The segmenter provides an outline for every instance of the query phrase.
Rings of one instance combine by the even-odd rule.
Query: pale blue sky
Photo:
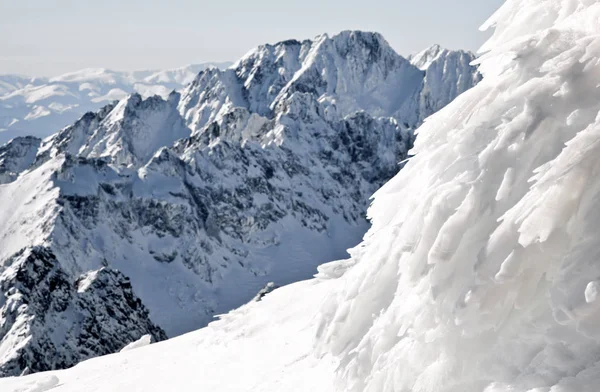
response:
[[[233,61],[257,45],[292,38],[300,39],[311,38],[324,32],[333,33],[349,29],[357,29],[380,32],[400,54],[406,55],[436,43],[446,47],[476,50],[488,35],[478,31],[478,27],[501,5],[502,0],[232,0],[92,0],[0,0],[0,73],[14,73],[49,76],[88,67],[101,67],[119,70],[125,70],[175,67],[207,61]]]

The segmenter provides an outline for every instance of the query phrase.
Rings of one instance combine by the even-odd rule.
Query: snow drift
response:
[[[325,304],[319,331],[320,349],[340,357],[339,380],[341,390],[367,391],[595,391],[600,380],[600,309],[597,294],[600,275],[598,214],[600,157],[600,26],[600,4],[596,1],[546,1],[510,0],[484,25],[497,28],[480,61],[485,80],[421,126],[411,162],[392,180],[377,192],[369,213],[374,225],[362,245],[352,251],[352,260],[321,267],[321,279],[338,277],[343,268],[343,290],[332,293]]]

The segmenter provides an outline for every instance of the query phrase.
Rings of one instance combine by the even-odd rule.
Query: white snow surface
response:
[[[487,52],[481,59],[485,80],[430,119],[420,129],[413,157],[403,170],[376,193],[369,214],[374,224],[361,245],[353,249],[351,259],[323,265],[316,279],[282,288],[224,317],[203,330],[134,351],[88,361],[69,370],[0,381],[1,390],[18,391],[50,384],[54,391],[152,391],[175,390],[248,391],[301,390],[455,392],[596,392],[600,381],[600,305],[595,301],[600,270],[599,256],[600,144],[600,24],[600,3],[594,0],[508,0],[485,26],[496,26],[495,34],[484,47]]]
[[[192,81],[200,71],[209,68],[227,68],[231,62],[194,64],[174,69],[124,72],[98,68],[85,69],[51,78],[38,78],[15,75],[0,75],[0,145],[15,137],[32,135],[39,137],[45,137],[54,133],[72,123],[88,111],[94,111],[115,100],[121,100],[131,93],[137,92],[145,97],[159,95],[166,98],[172,91],[181,89]]]
[[[550,392],[598,391],[600,309],[594,300],[594,284],[600,273],[598,258],[599,143],[600,27],[600,4],[596,1],[560,0],[550,1],[508,0],[486,25],[497,29],[483,49],[488,52],[480,59],[484,80],[424,123],[418,132],[413,160],[375,195],[369,214],[373,225],[363,244],[352,251],[352,260],[336,264],[333,279],[345,268],[343,290],[331,294],[322,310],[318,338],[320,352],[332,353],[341,360],[337,381],[341,390],[366,391],[523,391]],[[321,267],[321,279],[331,276],[331,266]],[[401,198],[409,191],[414,197]]]
[[[57,391],[89,392],[102,391],[120,392],[143,391],[242,391],[262,392],[283,391],[298,392],[335,390],[333,374],[336,366],[335,358],[328,356],[319,359],[309,353],[314,340],[315,324],[310,317],[299,317],[299,314],[314,315],[318,303],[337,282],[321,282],[307,281],[280,288],[263,298],[261,302],[252,302],[204,329],[166,341],[83,362],[66,371],[39,373],[25,377],[0,379],[2,391]],[[280,323],[285,329],[279,329],[272,323]],[[299,302],[298,290],[304,295]]]

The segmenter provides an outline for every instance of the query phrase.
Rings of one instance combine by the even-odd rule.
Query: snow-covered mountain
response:
[[[81,360],[82,340],[64,330],[81,331],[89,321],[80,315],[88,306],[78,304],[80,282],[116,269],[122,273],[104,281],[101,292],[120,299],[123,278],[130,278],[133,294],[141,300],[130,335],[120,333],[118,328],[98,331],[99,340],[119,338],[112,345],[84,353],[101,354],[149,334],[161,340],[160,327],[171,337],[207,324],[213,316],[239,306],[255,297],[270,282],[283,285],[313,276],[319,264],[344,257],[348,248],[357,244],[369,226],[364,214],[372,192],[396,174],[414,140],[413,130],[436,106],[422,105],[430,71],[422,71],[393,51],[379,33],[343,32],[332,37],[325,35],[310,41],[287,41],[254,49],[227,70],[205,69],[180,93],[172,93],[165,100],[157,96],[143,99],[138,93],[89,114],[45,140],[17,138],[0,150],[3,184],[0,188],[0,261],[0,278],[7,297],[17,296],[24,310],[7,300],[0,302],[0,353],[2,374],[70,366]],[[40,293],[21,289],[15,271],[32,249],[47,256],[73,289],[64,306],[55,310],[43,329],[58,332],[39,338],[32,320],[47,319],[35,309]],[[438,72],[471,73],[475,84],[478,70],[467,64],[455,63],[467,70],[434,69]],[[57,351],[70,351],[59,358],[41,355],[49,349],[37,341],[51,342]],[[438,77],[450,91],[459,91],[465,85],[442,76]],[[110,308],[96,312],[111,314],[112,302],[98,298],[93,304]],[[128,325],[117,312],[115,322],[119,327]],[[441,101],[450,94],[442,89]]]
[[[600,379],[599,231],[600,111],[598,64],[600,60],[600,2],[563,0],[508,0],[486,25],[496,28],[481,60],[482,82],[429,119],[419,130],[413,157],[399,173],[376,193],[369,214],[374,223],[362,244],[351,251],[351,258],[321,266],[317,278],[274,290],[260,301],[248,304],[202,330],[165,342],[89,361],[72,369],[0,381],[1,389],[11,391],[147,390],[284,391],[449,392],[597,392]]]
[[[191,82],[200,71],[210,67],[225,68],[232,63],[203,63],[175,69],[126,72],[120,72],[103,69],[86,69],[50,78],[34,78],[15,75],[0,75],[0,145],[15,137],[22,136],[46,137],[71,124],[88,111],[95,111],[110,102],[122,99],[131,93],[137,92],[144,96],[160,95],[166,98],[172,90],[179,90]]]

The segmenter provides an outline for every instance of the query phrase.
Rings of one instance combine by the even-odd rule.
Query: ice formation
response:
[[[427,121],[419,130],[414,155],[403,170],[375,194],[369,214],[374,224],[362,245],[353,250],[352,260],[321,267],[321,280],[345,268],[343,290],[331,294],[325,305],[320,330],[320,348],[341,357],[339,376],[343,391],[484,391],[488,392],[511,391],[597,391],[600,380],[600,305],[595,301],[600,274],[598,214],[600,157],[600,24],[600,2],[586,0],[509,0],[484,26],[495,26],[495,34],[482,49],[487,52],[480,60],[485,80]]]

